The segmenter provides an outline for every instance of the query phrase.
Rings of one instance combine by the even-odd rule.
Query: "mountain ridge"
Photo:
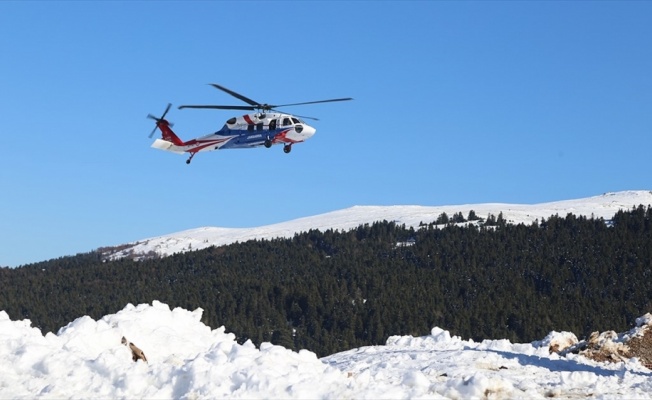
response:
[[[557,215],[564,216],[570,213],[579,216],[610,219],[620,210],[627,210],[640,205],[652,205],[652,190],[629,190],[628,191],[610,192],[591,197],[534,204],[486,203],[440,206],[398,205],[388,206],[354,206],[343,209],[264,226],[247,228],[201,227],[149,238],[116,246],[97,249],[107,261],[123,258],[139,259],[169,256],[176,253],[198,250],[213,246],[222,246],[238,242],[280,238],[290,238],[296,234],[314,229],[323,231],[329,229],[346,231],[362,225],[385,220],[415,228],[422,224],[434,223],[443,212],[450,217],[457,213],[461,213],[466,217],[471,210],[480,218],[487,219],[490,215],[497,216],[502,213],[503,217],[508,223],[517,224],[521,223],[528,224]]]

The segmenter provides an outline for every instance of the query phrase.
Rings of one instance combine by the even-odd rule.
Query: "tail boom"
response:
[[[189,153],[193,154],[199,152],[216,150],[231,139],[231,137],[224,138],[195,139],[177,144],[169,140],[163,139],[156,139],[150,147],[178,154]]]

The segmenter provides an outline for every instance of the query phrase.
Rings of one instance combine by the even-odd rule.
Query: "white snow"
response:
[[[79,318],[59,330],[58,334],[47,333],[44,337],[28,320],[12,321],[4,311],[0,311],[0,398],[24,399],[101,398],[124,399],[142,398],[153,399],[277,398],[282,399],[469,399],[620,398],[649,398],[652,391],[652,372],[633,359],[617,363],[595,362],[574,353],[565,357],[549,353],[548,346],[555,337],[565,337],[568,333],[552,333],[544,340],[527,344],[517,344],[504,340],[486,340],[480,343],[451,336],[449,332],[437,327],[426,337],[391,336],[385,345],[358,348],[319,359],[307,349],[295,352],[265,342],[257,348],[250,341],[240,345],[224,327],[212,330],[200,322],[202,310],[188,311],[155,301],[151,304],[128,305],[121,311],[96,321],[87,316]],[[130,349],[120,343],[123,336],[143,350],[149,361],[132,362]],[[646,323],[649,316],[638,322]]]
[[[128,244],[123,250],[104,253],[108,259],[117,259],[122,257],[143,255],[153,252],[161,256],[167,256],[176,253],[202,249],[212,246],[220,246],[251,240],[294,237],[295,233],[306,232],[313,228],[323,231],[329,229],[347,231],[364,224],[383,220],[392,221],[417,229],[420,223],[433,223],[444,212],[450,217],[459,212],[466,218],[472,209],[478,217],[486,219],[490,214],[496,217],[502,212],[504,219],[509,223],[521,223],[530,224],[536,220],[547,219],[554,214],[564,218],[568,213],[608,220],[619,210],[629,210],[640,205],[652,205],[652,191],[639,190],[607,193],[602,195],[587,198],[529,205],[496,203],[429,207],[425,206],[358,206],[314,216],[296,219],[291,221],[254,228],[234,228],[204,227],[142,240]]]

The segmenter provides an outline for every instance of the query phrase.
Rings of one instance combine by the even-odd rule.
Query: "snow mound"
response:
[[[155,301],[151,304],[129,305],[117,313],[95,320],[87,316],[79,318],[59,330],[57,334],[48,333],[44,336],[28,320],[12,321],[5,311],[0,311],[0,398],[26,398],[199,399],[232,398],[328,399],[335,398],[377,399],[446,398],[452,399],[575,398],[648,398],[652,388],[651,372],[635,361],[599,362],[570,352],[565,358],[548,350],[550,344],[574,337],[566,333],[553,333],[535,344],[514,344],[507,340],[485,340],[480,343],[453,336],[446,330],[436,327],[426,337],[391,336],[385,345],[359,348],[318,359],[314,353],[304,350],[296,352],[268,343],[256,347],[249,341],[239,344],[233,334],[225,332],[225,328],[211,329],[201,322],[202,310],[188,311]],[[597,343],[629,337],[631,342],[646,337],[652,316],[645,315],[635,329],[623,335],[603,335]],[[132,361],[131,351],[121,343],[123,336],[143,350],[148,361]]]
[[[202,310],[189,311],[178,308],[172,310],[165,304],[155,301],[150,305],[128,306],[117,314],[106,316],[96,321],[87,316],[79,318],[60,330],[57,335],[50,333],[44,336],[26,320],[17,322],[10,321],[6,313],[0,311],[0,366],[0,393],[0,398],[31,398],[35,397],[58,398],[207,398],[262,397],[285,398],[327,397],[333,394],[328,382],[338,382],[337,387],[346,388],[344,374],[321,363],[314,353],[305,350],[298,353],[266,343],[257,348],[249,341],[241,345],[235,341],[235,335],[226,332],[223,327],[213,330],[201,323]],[[123,336],[138,345],[148,357],[148,363],[132,361],[131,351],[120,343]],[[313,385],[317,381],[323,382],[324,392]]]
[[[538,347],[547,347],[550,353],[557,353],[577,344],[578,342],[576,335],[570,332],[562,331],[564,332],[551,331],[543,340],[539,341],[532,342],[533,346]]]

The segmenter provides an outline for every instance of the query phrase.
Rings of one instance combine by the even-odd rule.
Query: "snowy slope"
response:
[[[271,399],[443,399],[543,399],[548,398],[649,399],[652,392],[652,372],[633,359],[615,363],[592,361],[580,355],[570,354],[566,357],[548,353],[550,339],[563,333],[551,333],[544,340],[527,344],[514,344],[506,340],[486,340],[480,343],[461,339],[440,328],[433,328],[430,335],[422,337],[402,336],[390,337],[385,345],[358,348],[319,359],[309,350],[293,351],[264,342],[258,348],[249,342],[240,345],[224,327],[213,330],[201,323],[202,310],[188,311],[155,301],[151,304],[128,305],[121,311],[96,321],[87,316],[73,321],[56,334],[43,334],[26,320],[13,322],[4,311],[0,311],[0,398],[25,399],[101,398],[122,399],[217,399],[222,398]],[[149,362],[132,362],[131,351],[120,343],[123,336],[144,351]],[[649,324],[651,315],[647,315],[643,322]]]
[[[311,229],[325,230],[330,229],[345,231],[355,228],[362,224],[385,220],[417,228],[421,222],[426,223],[434,222],[444,212],[450,217],[461,212],[465,218],[472,209],[479,218],[486,218],[490,214],[497,216],[500,212],[509,223],[530,223],[557,214],[563,218],[569,213],[608,220],[619,210],[627,210],[639,205],[652,205],[652,191],[622,191],[587,198],[529,205],[496,203],[446,206],[358,206],[314,216],[301,218],[286,222],[253,228],[235,228],[203,227],[147,239],[125,245],[103,250],[106,258],[111,259],[126,257],[136,257],[153,252],[161,256],[167,256],[175,253],[201,249],[212,246],[219,246],[256,239],[289,238],[296,233],[309,231]]]

